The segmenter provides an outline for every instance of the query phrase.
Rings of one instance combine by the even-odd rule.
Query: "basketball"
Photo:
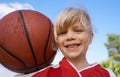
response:
[[[0,63],[9,70],[10,70],[17,73],[29,73],[34,72],[41,69],[46,67],[50,65],[52,62],[55,56],[56,52],[53,48],[54,41],[53,28],[54,27],[51,21],[48,17],[41,13],[33,10],[18,10],[10,13],[3,17],[0,21]]]

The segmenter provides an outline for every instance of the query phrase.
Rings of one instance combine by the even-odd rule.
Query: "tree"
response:
[[[108,51],[109,57],[109,59],[105,61],[102,61],[101,64],[103,67],[110,68],[112,70],[113,70],[114,73],[119,77],[120,77],[120,36],[115,34],[107,34],[108,38],[108,42],[104,44],[106,47]]]

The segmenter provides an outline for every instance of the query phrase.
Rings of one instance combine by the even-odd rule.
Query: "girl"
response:
[[[86,53],[90,44],[91,44],[93,38],[93,34],[91,21],[87,12],[82,9],[74,8],[67,8],[62,12],[61,13],[56,20],[55,25],[54,32],[56,44],[61,51],[63,53],[64,57],[60,62],[59,65],[53,66],[52,65],[43,69],[36,73],[32,74],[32,77],[116,77],[114,73],[110,70],[106,68],[101,67],[100,64],[89,64],[86,59]]]

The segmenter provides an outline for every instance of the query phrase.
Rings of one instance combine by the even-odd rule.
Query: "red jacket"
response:
[[[107,70],[104,68],[103,68],[98,64],[93,65],[79,71],[74,68],[64,57],[63,59],[60,63],[59,66],[53,67],[52,66],[48,67],[43,70],[40,71],[32,76],[33,77],[116,77],[113,72],[111,72]],[[111,75],[113,76],[110,76]]]

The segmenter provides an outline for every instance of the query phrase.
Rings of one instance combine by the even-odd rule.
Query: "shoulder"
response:
[[[110,77],[116,77],[115,73],[111,70],[107,68],[103,68],[108,71],[110,75]]]
[[[102,74],[103,73],[105,75],[109,75],[109,77],[116,77],[116,76],[113,71],[107,68],[102,67],[99,63],[98,66],[96,69],[97,70]]]
[[[95,76],[100,77],[116,77],[114,73],[109,69],[108,68],[104,68],[99,64],[95,64],[93,65],[88,67],[82,71],[84,75],[84,72],[86,75],[86,72],[88,76],[89,75],[91,77],[97,77]]]
[[[33,75],[32,77],[49,77],[47,76],[51,77],[55,77],[56,76],[57,77],[57,74],[58,76],[60,72],[60,68],[59,65],[52,65],[54,66],[50,66],[46,68],[41,70]],[[55,76],[53,76],[53,75],[54,75]]]
[[[35,72],[33,72],[29,74],[19,74],[13,77],[47,77],[48,74],[50,74],[50,72],[54,72],[56,68],[57,70],[59,67],[59,65],[51,65],[47,67]]]

